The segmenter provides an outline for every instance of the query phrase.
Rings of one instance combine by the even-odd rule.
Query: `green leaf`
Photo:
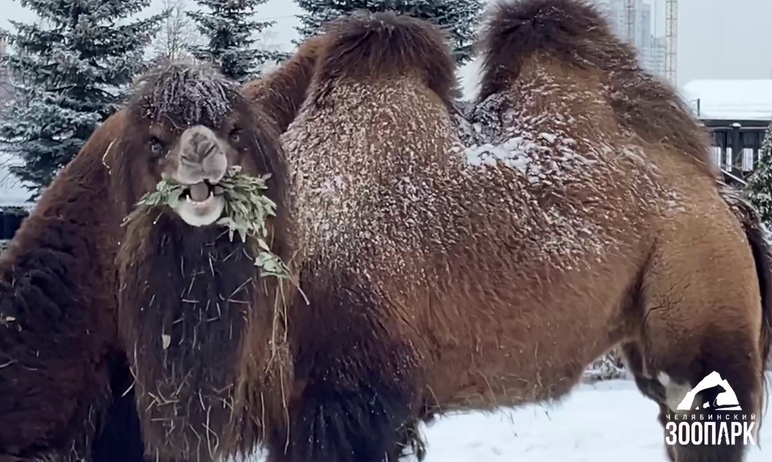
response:
[[[267,242],[267,219],[274,216],[277,205],[270,199],[260,192],[268,189],[264,181],[272,176],[268,174],[261,177],[255,177],[241,173],[241,167],[229,169],[229,173],[219,184],[223,189],[223,196],[226,202],[224,216],[217,220],[216,225],[228,228],[228,239],[232,242],[236,233],[245,244],[250,236],[255,239],[260,249],[254,265],[261,268],[261,277],[268,276],[289,279],[290,275],[288,268],[279,257],[272,253]],[[187,187],[163,178],[156,186],[156,190],[143,196],[137,207],[146,208],[168,206],[173,207],[179,204],[180,197]],[[137,216],[139,209],[126,217],[126,222]]]

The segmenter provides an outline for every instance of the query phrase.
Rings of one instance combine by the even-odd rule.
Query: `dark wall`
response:
[[[24,219],[28,214],[27,210],[13,207],[7,208],[0,208],[0,240],[7,240],[12,239]]]

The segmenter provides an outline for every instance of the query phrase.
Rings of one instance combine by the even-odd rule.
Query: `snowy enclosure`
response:
[[[428,445],[425,462],[616,462],[622,460],[626,462],[667,462],[661,426],[657,421],[658,409],[655,403],[641,396],[632,380],[613,380],[592,385],[580,385],[563,402],[548,406],[531,405],[515,410],[488,414],[474,413],[442,418],[424,430]],[[761,426],[760,447],[751,447],[746,462],[764,462],[772,460],[772,424],[766,422]],[[264,458],[257,458],[258,462],[264,462]]]
[[[442,419],[427,429],[428,449],[426,462],[604,462],[608,461],[643,462],[666,461],[662,430],[657,420],[658,407],[638,392],[633,381],[614,380],[593,385],[581,385],[563,402],[553,406],[528,406],[518,410],[487,415],[477,413]],[[772,460],[769,447],[772,443],[772,425],[762,425],[760,442],[763,449],[751,448],[747,462],[759,462]]]

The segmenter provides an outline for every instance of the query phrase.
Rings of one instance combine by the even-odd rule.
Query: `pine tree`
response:
[[[127,21],[129,17],[149,6],[151,0],[20,0],[21,5],[34,11],[41,18],[36,23],[28,24],[11,21],[16,33],[1,31],[15,51],[2,59],[10,71],[16,95],[16,103],[0,127],[0,149],[20,157],[22,165],[10,167],[11,172],[22,181],[30,183],[34,198],[78,152],[97,126],[116,111],[125,97],[125,91],[143,62],[144,52],[162,18],[160,14],[143,20]]]
[[[746,193],[751,203],[756,207],[760,214],[763,221],[768,229],[772,229],[772,121],[766,131],[763,143],[760,151],[758,164],[746,187]]]
[[[273,50],[254,48],[257,36],[276,23],[269,21],[260,21],[253,19],[256,8],[268,0],[195,0],[199,5],[206,7],[209,11],[187,12],[196,23],[200,33],[208,39],[207,46],[191,47],[191,51],[197,59],[214,63],[223,75],[238,82],[243,83],[260,75],[259,68],[267,62],[279,62],[287,57],[286,53]]]
[[[454,57],[458,65],[463,65],[472,59],[472,47],[483,4],[482,0],[294,0],[306,13],[298,16],[302,25],[297,28],[302,41],[315,34],[324,22],[350,13],[356,10],[365,9],[373,12],[390,11],[409,15],[432,22],[440,28],[448,32],[451,37]]]

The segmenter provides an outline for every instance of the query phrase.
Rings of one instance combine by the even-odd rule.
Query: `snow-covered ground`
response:
[[[476,413],[442,418],[424,430],[428,443],[426,462],[641,462],[666,461],[662,431],[657,419],[658,407],[638,392],[633,381],[626,380],[614,380],[593,385],[579,385],[570,396],[558,404],[550,406],[530,406],[511,411],[489,414]],[[747,462],[772,461],[772,419],[762,425],[760,439],[762,450],[755,446],[749,450]]]
[[[662,429],[657,421],[658,407],[638,392],[633,381],[615,380],[591,385],[580,385],[566,399],[553,406],[529,406],[515,410],[488,415],[478,413],[444,418],[427,428],[425,432],[428,442],[426,462],[601,462],[612,461],[639,462],[666,461]],[[762,449],[751,447],[746,462],[772,461],[772,421],[762,424],[760,440]]]

